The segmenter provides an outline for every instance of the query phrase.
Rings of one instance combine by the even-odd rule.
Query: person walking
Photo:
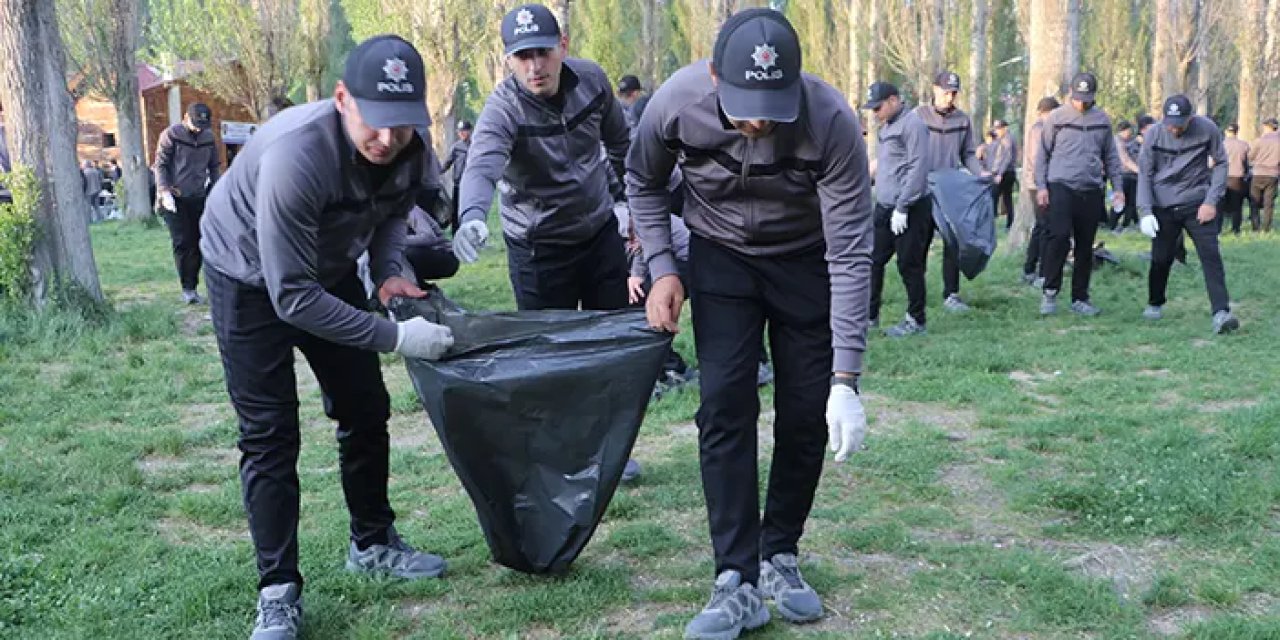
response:
[[[1272,118],[1264,122],[1264,134],[1253,142],[1247,155],[1247,162],[1252,172],[1250,188],[1250,196],[1252,207],[1251,221],[1254,231],[1271,232],[1277,189],[1277,184],[1280,180],[1280,121]]]
[[[181,123],[173,125],[161,133],[157,146],[153,170],[157,187],[157,199],[171,237],[172,249],[184,300],[188,305],[202,302],[197,289],[202,262],[201,245],[201,222],[207,194],[219,177],[221,162],[217,143],[212,130],[212,111],[206,104],[197,102],[190,105]]]

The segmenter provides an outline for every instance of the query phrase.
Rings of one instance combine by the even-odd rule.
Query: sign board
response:
[[[242,145],[248,142],[248,140],[256,131],[259,126],[255,123],[251,123],[227,121],[221,122],[221,135],[223,144],[233,144]]]

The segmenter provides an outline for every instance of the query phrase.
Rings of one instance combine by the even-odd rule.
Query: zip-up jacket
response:
[[[1236,137],[1229,137],[1224,139],[1223,145],[1227,152],[1229,161],[1228,162],[1229,167],[1228,174],[1228,178],[1245,178],[1249,173],[1249,168],[1247,159],[1250,149],[1250,145],[1246,142]]]
[[[1253,142],[1248,153],[1247,160],[1255,177],[1280,177],[1280,132],[1270,132],[1259,137]]]
[[[459,139],[451,145],[445,161],[440,171],[442,174],[451,170],[454,172],[451,175],[453,183],[459,183],[466,169],[468,151],[470,146],[470,141]]]
[[[1137,144],[1136,136],[1131,137],[1129,140],[1125,140],[1118,135],[1114,136],[1114,143],[1121,162],[1123,176],[1131,176],[1136,177],[1138,161],[1141,148],[1141,144]]]
[[[284,110],[261,126],[211,192],[201,224],[201,248],[206,266],[247,285],[265,289],[281,319],[330,342],[384,352],[395,350],[397,324],[351,306],[327,292],[353,271],[359,255],[368,249],[373,282],[379,287],[388,277],[399,274],[406,233],[406,217],[423,182],[424,162],[432,162],[430,143],[415,135],[390,166],[374,167],[364,160],[348,137],[332,98]]]
[[[991,173],[998,176],[1015,171],[1017,159],[1017,146],[1013,136],[1007,132],[993,143],[993,149],[989,151],[991,158],[989,165]]]
[[[477,121],[460,188],[460,220],[485,220],[499,178],[503,234],[517,239],[564,245],[580,244],[591,239],[614,218],[605,159],[621,177],[630,138],[625,117],[604,71],[592,61],[570,58],[565,60],[561,80],[564,109],[530,93],[511,75],[494,89]],[[602,141],[608,154],[600,153]]]
[[[677,262],[688,262],[690,238],[690,232],[682,217],[672,214],[669,218],[672,234],[672,250]],[[649,277],[648,265],[645,259],[643,249],[631,255],[630,275],[634,277],[645,278]]]
[[[220,160],[214,135],[211,129],[202,130],[198,135],[193,133],[184,124],[178,123],[164,130],[159,137],[153,168],[158,190],[176,189],[179,197],[204,197],[213,183],[217,181],[220,171]]]
[[[880,127],[877,135],[879,143],[877,149],[877,178],[875,186],[876,201],[882,205],[905,211],[913,204],[928,196],[928,172],[929,132],[917,113],[903,106],[894,117]]]
[[[958,108],[954,108],[945,114],[940,114],[931,103],[917,106],[916,112],[929,131],[929,152],[927,162],[929,172],[947,169],[967,168],[975,177],[983,174],[984,170],[976,155],[976,141],[973,134],[971,120],[967,114]]]
[[[1161,124],[1151,128],[1145,139],[1140,155],[1137,197],[1138,210],[1147,214],[1155,207],[1172,207],[1191,204],[1217,205],[1224,195],[1228,168],[1228,158],[1219,128],[1210,120],[1202,116],[1192,116],[1182,136],[1176,136]]]
[[[1023,151],[1023,175],[1022,184],[1029,189],[1035,189],[1036,158],[1040,145],[1040,138],[1043,132],[1043,119],[1037,119],[1031,126],[1027,146]]]
[[[627,192],[637,231],[654,281],[676,272],[669,215],[668,185],[673,167],[679,162],[685,183],[684,219],[693,234],[742,254],[761,257],[784,256],[824,247],[830,275],[834,371],[860,372],[867,325],[873,230],[870,179],[861,127],[842,94],[812,75],[802,75],[802,108],[796,123],[778,123],[770,135],[752,140],[738,132],[723,114],[704,59],[680,70],[656,91],[645,112],[627,160]]]
[[[1051,112],[1045,121],[1037,156],[1035,178],[1037,189],[1047,189],[1049,183],[1060,183],[1074,190],[1102,189],[1105,179],[1111,179],[1113,188],[1121,190],[1120,177],[1123,171],[1113,136],[1111,119],[1103,109],[1095,106],[1082,113],[1069,103]]]

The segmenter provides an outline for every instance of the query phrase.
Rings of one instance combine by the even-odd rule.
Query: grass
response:
[[[1017,283],[1019,260],[1001,256],[963,291],[976,313],[952,317],[941,311],[937,251],[930,265],[930,335],[904,342],[871,336],[864,385],[872,426],[868,450],[847,464],[827,466],[801,550],[806,574],[824,595],[829,614],[819,624],[795,628],[776,621],[754,638],[1280,638],[1280,402],[1273,395],[1280,372],[1279,239],[1224,239],[1230,289],[1244,328],[1235,336],[1213,337],[1199,267],[1175,267],[1165,321],[1144,323],[1144,242],[1132,234],[1107,241],[1125,264],[1095,273],[1094,301],[1106,311],[1098,319],[1038,318],[1035,292]],[[206,310],[180,306],[164,229],[107,223],[94,228],[95,247],[110,310],[0,313],[0,638],[245,637],[251,624],[255,570],[239,495],[234,423]],[[303,428],[301,562],[308,581],[306,638],[674,638],[706,598],[712,569],[692,419],[698,403],[693,392],[666,397],[651,407],[636,450],[647,472],[639,485],[619,491],[592,542],[567,576],[529,577],[492,565],[472,509],[420,409],[401,362],[386,356],[384,372],[393,399],[391,496],[405,537],[451,562],[447,579],[413,584],[350,577],[341,568],[347,529],[332,433],[313,378],[299,360]],[[504,256],[498,247],[443,286],[455,300],[472,309],[512,309]],[[893,319],[905,303],[891,268],[884,317]],[[688,330],[677,342],[692,357]]]

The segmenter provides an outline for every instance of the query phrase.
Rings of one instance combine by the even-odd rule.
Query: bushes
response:
[[[39,187],[33,171],[28,167],[18,165],[4,178],[13,195],[13,203],[0,204],[0,297],[9,301],[23,300],[30,291],[31,281],[31,262],[38,229],[36,214],[40,195]]]

